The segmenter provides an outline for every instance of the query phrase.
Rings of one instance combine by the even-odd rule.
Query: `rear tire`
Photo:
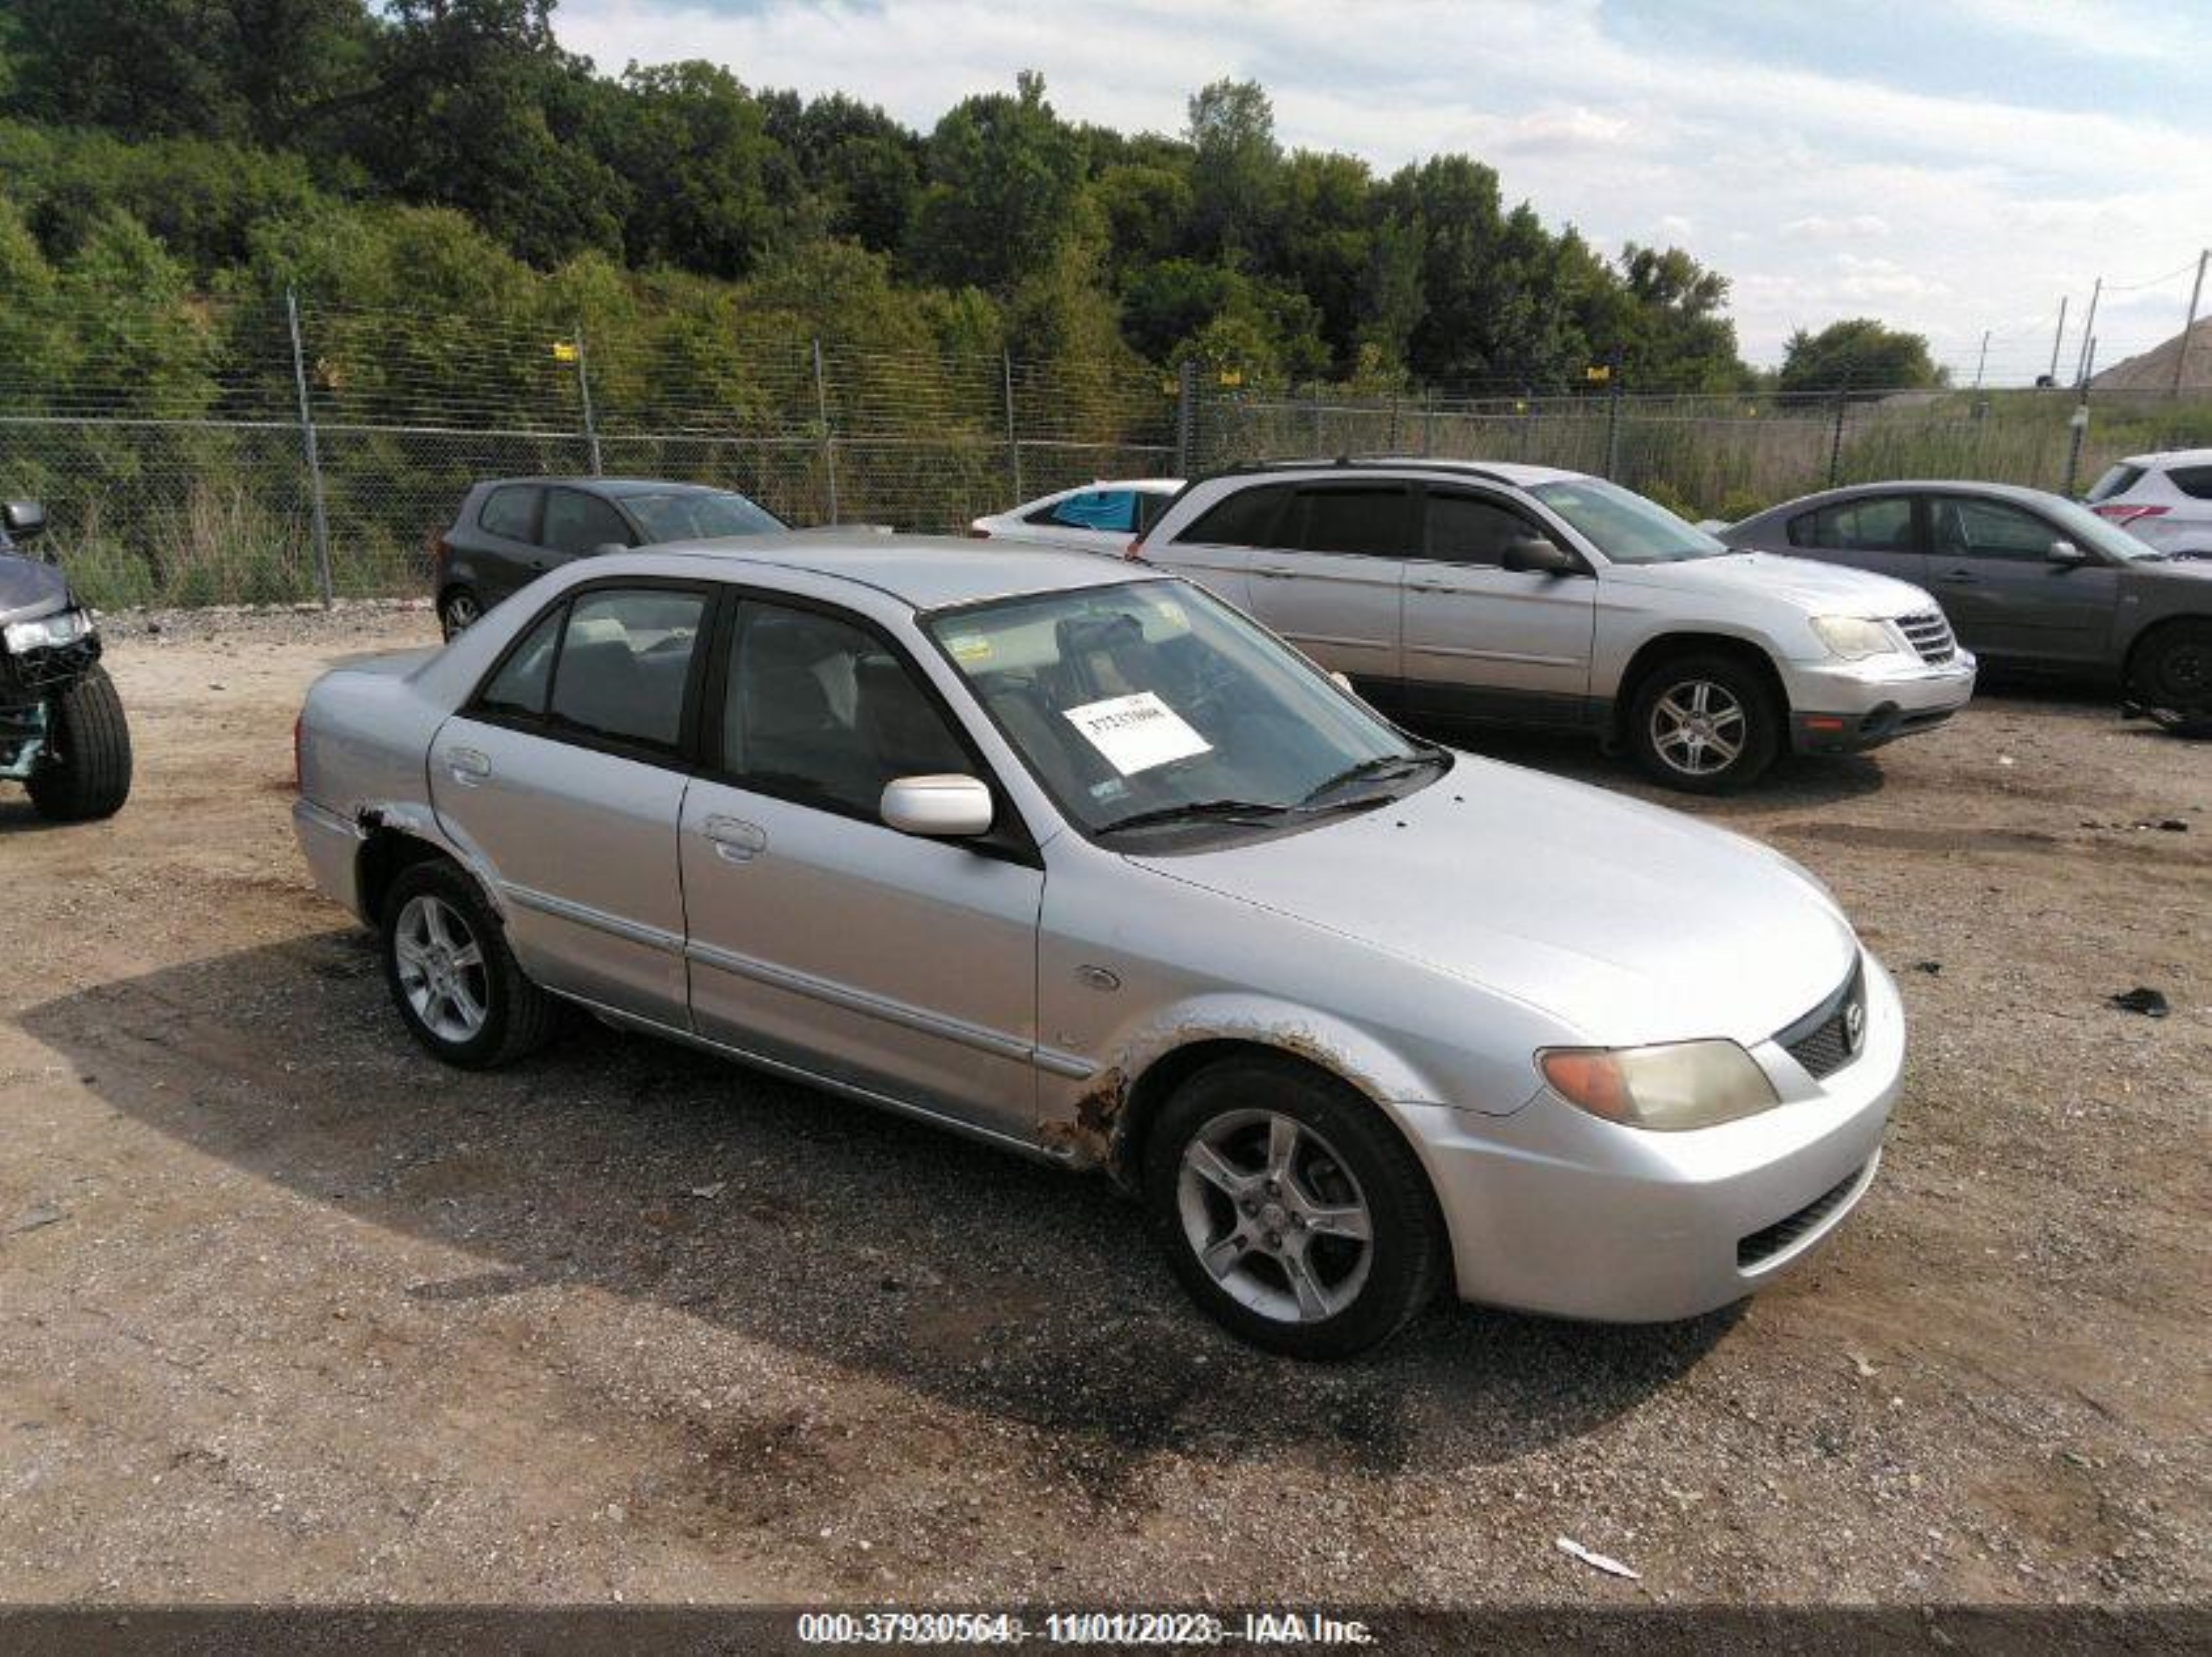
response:
[[[442,637],[448,642],[483,617],[483,608],[480,599],[472,589],[464,586],[448,588],[439,598],[437,610]]]
[[[555,1028],[558,1004],[522,972],[505,942],[503,930],[475,882],[453,863],[436,858],[409,865],[394,879],[385,897],[378,934],[387,987],[409,1032],[437,1059],[463,1069],[488,1069],[517,1059],[546,1043]]]
[[[2130,689],[2133,696],[2161,725],[2184,734],[2202,735],[2212,732],[2212,622],[2188,620],[2168,623],[2158,628],[2139,646],[2130,666]]]
[[[1626,739],[1640,768],[1656,780],[1680,791],[1705,794],[1727,793],[1747,786],[1770,768],[1780,747],[1781,719],[1771,689],[1757,669],[1730,655],[1695,654],[1663,660],[1645,672],[1631,703]]]
[[[1344,1358],[1392,1337],[1433,1300],[1445,1278],[1445,1230],[1424,1170],[1401,1134],[1373,1106],[1340,1083],[1288,1059],[1258,1054],[1222,1059],[1186,1081],[1164,1107],[1146,1138],[1142,1180],[1150,1222],[1175,1273],[1200,1308],[1234,1334],[1255,1345],[1303,1359]]]
[[[48,701],[50,748],[27,779],[27,791],[35,809],[50,820],[72,822],[106,818],[117,813],[127,799],[132,779],[132,753],[128,725],[118,693],[106,671],[96,665]]]

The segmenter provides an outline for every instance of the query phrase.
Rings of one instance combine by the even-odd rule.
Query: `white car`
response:
[[[1184,485],[1182,479],[1158,477],[1100,481],[1044,496],[1001,513],[975,518],[968,531],[972,537],[1013,539],[1119,557],[1154,520]]]
[[[2085,499],[2094,511],[2153,548],[2179,558],[2212,558],[2212,447],[2131,456],[2109,468]]]

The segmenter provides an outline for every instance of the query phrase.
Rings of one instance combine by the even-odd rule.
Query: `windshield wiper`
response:
[[[1102,835],[1144,827],[1188,821],[1219,821],[1262,826],[1294,809],[1282,804],[1230,799],[1213,799],[1182,803],[1137,811],[1109,822],[1092,832]]]
[[[1394,780],[1443,760],[1444,750],[1431,747],[1409,755],[1377,756],[1356,762],[1327,779],[1308,792],[1299,804],[1310,808],[1313,803],[1349,784],[1367,779]]]

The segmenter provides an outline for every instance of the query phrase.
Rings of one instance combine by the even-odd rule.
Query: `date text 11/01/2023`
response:
[[[809,1611],[798,1616],[795,1632],[804,1643],[829,1646],[889,1644],[991,1645],[1024,1644],[1139,1646],[1300,1645],[1368,1646],[1376,1637],[1365,1622],[1308,1611],[1087,1611],[1048,1612],[1039,1618],[1010,1611]]]

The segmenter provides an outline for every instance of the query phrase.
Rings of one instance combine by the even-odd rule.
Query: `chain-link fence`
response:
[[[46,499],[52,545],[87,596],[100,605],[279,601],[423,592],[432,544],[471,483],[489,476],[603,473],[715,483],[741,490],[797,525],[860,521],[933,532],[1097,476],[1199,473],[1247,459],[1390,453],[1539,463],[1612,476],[1692,517],[1735,517],[1829,483],[1892,476],[1982,476],[2079,493],[2113,458],[2153,448],[2212,445],[2212,398],[2028,390],[1731,398],[1641,395],[1620,384],[1566,394],[1476,397],[1247,389],[1230,376],[912,349],[863,349],[748,326],[630,317],[589,338],[578,327],[252,298],[119,298],[91,313],[34,294],[0,301],[0,494]]]

